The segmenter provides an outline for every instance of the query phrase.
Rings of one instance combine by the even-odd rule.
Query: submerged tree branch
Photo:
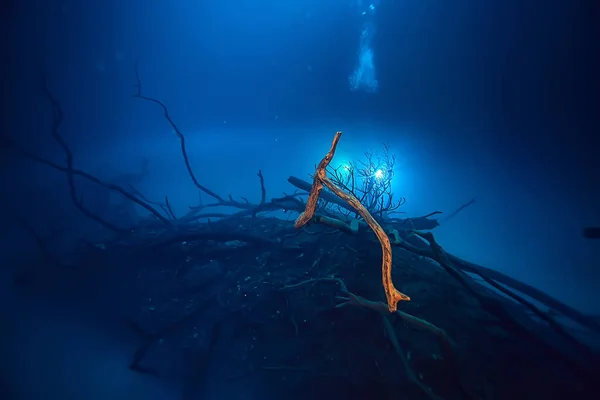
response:
[[[335,185],[327,176],[326,168],[330,163],[334,156],[337,145],[343,132],[338,131],[335,135],[330,149],[318,165],[314,178],[312,188],[307,202],[305,211],[296,220],[295,227],[300,228],[307,224],[314,216],[320,193],[323,189],[323,185],[327,186],[330,190],[356,210],[374,232],[380,242],[382,250],[382,281],[390,312],[396,312],[398,301],[409,301],[410,297],[397,290],[393,283],[392,276],[392,252],[389,238],[385,232],[378,223],[356,197],[346,193]]]

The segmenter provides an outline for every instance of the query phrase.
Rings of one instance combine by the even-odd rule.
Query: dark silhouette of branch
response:
[[[116,232],[126,232],[129,230],[117,226],[113,224],[87,209],[82,202],[77,196],[73,171],[73,156],[71,151],[59,131],[61,125],[63,120],[63,112],[60,104],[50,91],[48,87],[46,75],[42,73],[42,90],[45,96],[50,100],[52,108],[52,120],[51,135],[58,143],[65,153],[66,159],[66,170],[71,199],[76,208],[80,210],[85,216],[105,227]]]
[[[474,198],[468,202],[462,205],[443,219],[442,222],[446,222],[457,215],[460,212],[469,206],[475,203],[476,199]]]
[[[137,90],[133,97],[148,101],[157,104],[162,108],[164,117],[173,129],[180,141],[181,150],[188,173],[196,187],[213,198],[220,202],[226,202],[223,198],[216,193],[199,183],[199,182],[190,164],[186,146],[186,140],[184,135],[170,116],[168,109],[164,103],[154,98],[145,96],[142,93],[142,85],[139,70],[139,65],[136,61],[135,68],[135,72],[136,82],[135,86]]]
[[[26,219],[19,216],[15,216],[17,222],[21,224],[24,229],[32,236],[41,252],[43,256],[52,266],[64,268],[74,268],[74,266],[62,263],[54,253],[48,244],[48,241],[52,239],[59,234],[57,232],[47,237],[43,237],[28,223]]]

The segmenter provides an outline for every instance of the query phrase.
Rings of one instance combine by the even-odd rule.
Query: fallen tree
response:
[[[160,377],[160,362],[152,359],[151,349],[166,337],[193,354],[195,368],[214,362],[214,357],[231,359],[236,373],[227,368],[229,379],[248,379],[259,371],[281,374],[300,388],[320,376],[357,390],[376,383],[390,399],[407,390],[416,398],[479,398],[556,395],[556,390],[584,395],[595,389],[599,355],[558,320],[557,313],[595,334],[600,333],[599,323],[540,291],[494,270],[465,261],[444,251],[430,231],[439,225],[436,211],[421,217],[393,218],[404,199],[394,201],[389,186],[369,178],[376,173],[369,157],[363,167],[350,166],[347,173],[329,167],[342,133],[338,131],[329,150],[319,164],[310,183],[292,176],[288,180],[297,192],[268,199],[262,171],[258,171],[261,199],[258,204],[223,196],[200,183],[189,162],[184,135],[171,118],[165,103],[142,94],[142,84],[136,67],[137,91],[134,97],[157,104],[180,141],[182,157],[193,184],[215,202],[190,207],[189,213],[177,218],[166,196],[164,202],[149,201],[135,187],[125,188],[103,180],[74,167],[74,156],[60,133],[63,111],[43,80],[43,90],[53,106],[52,135],[67,155],[64,166],[37,156],[13,140],[10,144],[23,156],[65,173],[74,207],[106,229],[107,236],[82,248],[78,259],[104,258],[124,268],[138,268],[142,283],[138,297],[153,300],[140,305],[140,313],[131,316],[137,331],[146,337],[129,368]],[[117,193],[146,211],[133,226],[119,226],[84,207],[73,179],[77,176]],[[299,214],[295,223],[265,216],[276,209]],[[44,246],[44,253],[54,266],[61,257]],[[560,389],[552,385],[552,376],[570,383]],[[528,377],[529,385],[525,389],[514,374]],[[216,207],[237,210],[229,213],[209,212]],[[430,332],[436,340],[432,341],[412,329]],[[527,297],[554,310],[550,314]],[[372,324],[382,324],[385,336]],[[359,310],[376,311],[376,318]],[[378,241],[382,252],[373,253]],[[364,178],[358,185],[355,172]],[[322,357],[323,343],[330,344]],[[378,258],[382,268],[373,268]],[[368,349],[360,352],[357,343]]]

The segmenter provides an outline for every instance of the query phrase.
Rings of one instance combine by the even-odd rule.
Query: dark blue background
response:
[[[586,313],[600,315],[600,243],[582,238],[581,227],[600,224],[600,179],[598,15],[593,1],[568,0],[381,0],[371,21],[376,27],[373,48],[380,90],[376,95],[349,91],[348,78],[355,65],[365,5],[356,0],[2,0],[0,26],[1,135],[16,139],[23,147],[63,164],[65,156],[50,136],[51,108],[40,87],[40,71],[47,73],[49,87],[65,111],[61,132],[74,151],[75,165],[109,181],[134,185],[153,201],[168,198],[179,216],[198,202],[198,194],[183,166],[177,139],[155,105],[132,98],[135,83],[134,66],[138,60],[145,94],[164,100],[188,140],[189,158],[201,182],[222,195],[244,196],[258,202],[260,193],[255,171],[262,168],[269,197],[293,190],[285,179],[291,174],[305,179],[328,148],[336,129],[345,131],[333,164],[360,159],[365,149],[378,149],[385,140],[398,158],[393,186],[396,195],[408,198],[402,210],[413,217],[441,209],[443,217],[475,196],[477,202],[434,230],[437,241],[449,252],[528,282]],[[125,369],[140,340],[121,316],[131,304],[114,294],[138,292],[102,269],[68,270],[47,269],[34,238],[17,222],[16,215],[27,220],[42,237],[61,236],[51,247],[69,259],[71,246],[98,230],[72,206],[65,175],[21,159],[9,146],[0,148],[0,326],[0,376],[31,397],[100,399],[179,398],[180,386],[134,374]],[[80,180],[76,189],[86,205],[106,209],[106,192]],[[33,277],[26,288],[15,287],[12,279],[20,274]],[[135,175],[147,158],[149,173],[142,182]],[[244,391],[232,383],[230,391]]]
[[[409,197],[405,211],[415,214],[441,208],[447,212],[475,196],[479,207],[452,226],[440,227],[439,234],[449,249],[537,285],[578,305],[597,310],[597,280],[599,276],[598,245],[580,238],[581,226],[599,223],[598,124],[598,51],[594,25],[597,16],[593,2],[521,0],[498,1],[382,0],[372,20],[377,28],[373,43],[380,90],[375,94],[349,92],[348,77],[354,67],[365,4],[345,0],[317,1],[226,0],[222,1],[54,1],[24,0],[5,7],[2,23],[3,130],[32,149],[62,161],[62,156],[49,136],[49,107],[39,88],[39,70],[47,71],[51,88],[66,112],[62,132],[74,149],[79,167],[131,170],[142,155],[150,158],[154,176],[144,189],[156,196],[171,195],[182,208],[195,201],[195,192],[187,180],[170,131],[157,108],[132,98],[135,62],[139,60],[145,93],[167,102],[173,116],[194,144],[190,150],[204,183],[219,190],[241,194],[255,190],[252,171],[263,167],[274,194],[289,189],[283,178],[291,173],[304,177],[319,158],[335,128],[347,131],[339,158],[358,158],[366,147],[387,140],[400,155],[399,194]],[[13,192],[26,186],[64,184],[64,177],[46,177],[42,169],[17,170],[8,150],[1,155]],[[181,182],[174,183],[170,168],[176,168]]]

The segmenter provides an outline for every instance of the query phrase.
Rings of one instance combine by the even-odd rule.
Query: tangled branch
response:
[[[335,154],[336,148],[343,132],[338,131],[335,135],[330,149],[318,165],[315,173],[311,192],[307,201],[305,211],[301,213],[295,223],[295,228],[300,228],[306,225],[314,217],[319,197],[324,185],[339,197],[349,204],[365,221],[374,232],[381,244],[382,252],[382,280],[388,306],[390,312],[395,312],[399,301],[409,301],[410,297],[402,293],[396,289],[393,283],[391,274],[392,266],[392,254],[390,241],[386,233],[365,207],[360,202],[356,197],[351,194],[345,192],[336,185],[327,175],[326,169],[332,160]]]
[[[396,160],[395,156],[391,154],[388,146],[384,143],[382,151],[376,154],[370,151],[365,152],[365,158],[357,162],[353,162],[333,168],[329,165],[328,170],[332,182],[345,191],[351,194],[359,200],[371,214],[374,214],[381,218],[386,214],[396,211],[407,201],[404,197],[394,201],[394,196],[392,190],[392,183],[394,176],[394,171]]]
[[[31,152],[19,144],[15,140],[11,140],[7,143],[24,156],[38,163],[43,164],[57,170],[67,174],[70,196],[75,207],[84,215],[90,219],[113,231],[123,233],[131,232],[132,227],[125,228],[117,226],[106,220],[85,207],[82,200],[78,197],[74,177],[79,176],[107,189],[113,191],[117,192],[127,199],[142,207],[155,217],[165,225],[170,226],[171,222],[147,202],[127,191],[120,186],[105,182],[98,178],[84,171],[75,168],[73,155],[66,141],[62,136],[60,132],[60,128],[63,120],[63,113],[61,105],[48,88],[46,75],[42,74],[41,88],[43,93],[51,103],[52,109],[52,120],[51,135],[59,144],[66,156],[66,166],[61,165],[41,157],[36,154]]]
[[[417,387],[425,394],[432,399],[437,400],[441,398],[436,395],[426,386],[420,381],[408,362],[408,359],[398,340],[395,330],[389,318],[388,306],[384,303],[377,301],[371,301],[364,298],[349,291],[345,283],[342,279],[335,277],[325,278],[309,279],[295,284],[283,286],[283,290],[293,289],[306,284],[317,282],[336,282],[339,286],[339,290],[343,296],[337,296],[336,300],[342,300],[343,302],[336,305],[335,308],[342,308],[347,306],[351,306],[367,308],[380,313],[386,334],[398,356],[400,357],[403,368],[410,382]],[[434,334],[439,341],[441,347],[451,360],[455,361],[456,359],[454,352],[455,345],[446,332],[442,329],[429,322],[398,310],[394,313],[408,324],[417,328],[428,331]]]

